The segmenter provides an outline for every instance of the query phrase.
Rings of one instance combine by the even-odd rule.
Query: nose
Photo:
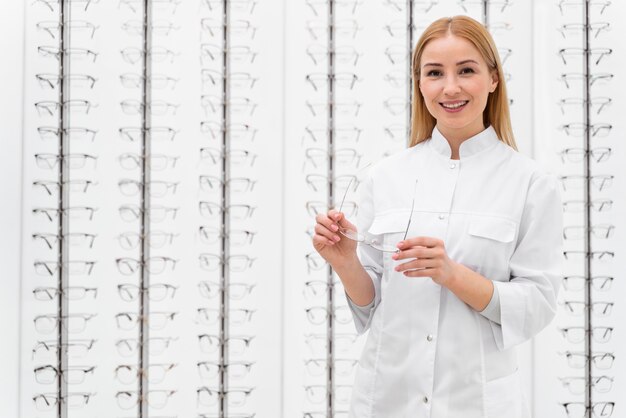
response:
[[[448,75],[445,79],[445,83],[443,89],[443,93],[447,96],[455,96],[461,92],[461,89],[457,79],[456,75],[452,74],[454,75]]]

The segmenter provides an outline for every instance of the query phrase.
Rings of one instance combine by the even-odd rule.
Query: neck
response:
[[[460,129],[453,129],[437,124],[437,128],[439,131],[449,143],[451,150],[451,159],[458,160],[460,159],[459,150],[461,143],[470,138],[478,134],[486,129],[481,122],[480,126],[462,128]]]

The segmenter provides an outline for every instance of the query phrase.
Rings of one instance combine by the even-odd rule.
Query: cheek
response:
[[[489,94],[489,84],[481,81],[469,81],[464,87],[465,90],[472,95],[475,99],[479,99],[481,101],[486,101]]]
[[[420,86],[420,90],[427,104],[427,105],[431,102],[433,98],[435,98],[437,93],[435,92],[437,91],[436,86],[435,86],[431,83],[427,82],[423,83],[421,81]]]

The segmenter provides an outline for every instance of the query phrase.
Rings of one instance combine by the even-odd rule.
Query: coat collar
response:
[[[459,150],[459,158],[461,159],[469,157],[491,147],[495,144],[500,141],[493,127],[490,125],[486,129],[474,136],[467,139],[461,143]],[[427,141],[435,151],[449,159],[451,158],[451,148],[447,140],[440,132],[436,126],[432,131],[431,139]]]

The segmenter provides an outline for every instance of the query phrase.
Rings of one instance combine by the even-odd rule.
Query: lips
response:
[[[465,100],[456,100],[458,101],[440,102],[439,104],[446,109],[455,110],[455,109],[459,109],[465,106],[469,101]]]

